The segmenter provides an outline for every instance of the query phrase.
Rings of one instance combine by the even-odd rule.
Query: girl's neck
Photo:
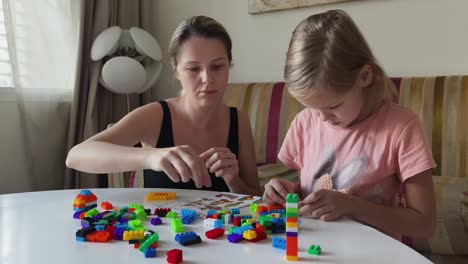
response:
[[[382,105],[384,105],[385,101],[383,97],[378,96],[374,96],[368,95],[364,97],[364,105],[363,109],[356,119],[350,124],[349,123],[349,127],[353,126],[362,122],[369,118],[371,116],[379,110]]]

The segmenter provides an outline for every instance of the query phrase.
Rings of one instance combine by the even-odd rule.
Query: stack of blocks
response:
[[[288,194],[286,197],[286,259],[289,261],[298,261],[298,199],[298,194]]]
[[[73,205],[73,207],[74,211],[78,211],[80,212],[87,211],[93,208],[97,207],[97,197],[89,190],[81,190],[74,200]]]

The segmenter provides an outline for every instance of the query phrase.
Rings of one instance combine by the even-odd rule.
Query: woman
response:
[[[257,195],[261,194],[255,163],[254,144],[248,117],[234,108],[230,108],[223,104],[222,99],[227,86],[229,71],[232,60],[230,37],[224,27],[212,18],[201,16],[195,16],[181,23],[177,28],[170,42],[170,61],[176,77],[180,82],[182,87],[181,96],[143,106],[133,111],[113,126],[76,146],[69,152],[66,163],[68,167],[91,173],[106,173],[137,170],[144,169],[145,187],[162,188],[204,189]],[[132,147],[140,141],[142,148]]]

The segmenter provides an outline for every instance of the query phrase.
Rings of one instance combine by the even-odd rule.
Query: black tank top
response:
[[[144,188],[165,188],[188,189],[197,189],[193,180],[186,183],[182,182],[174,182],[168,177],[166,173],[162,171],[144,170]],[[167,102],[163,101],[160,101],[163,111],[163,118],[157,143],[155,148],[163,148],[174,147],[172,123],[171,114]],[[234,107],[230,107],[230,122],[227,146],[234,155],[238,156],[239,141],[238,134],[238,122],[237,109]],[[216,177],[212,172],[210,175],[212,184],[210,188],[203,187],[201,190],[207,190],[229,192],[229,189],[225,182],[221,177]]]

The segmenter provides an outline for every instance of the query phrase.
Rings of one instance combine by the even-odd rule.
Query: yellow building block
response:
[[[134,231],[125,231],[123,235],[123,240],[127,241],[130,240],[140,240],[144,238],[144,230],[136,230]]]

